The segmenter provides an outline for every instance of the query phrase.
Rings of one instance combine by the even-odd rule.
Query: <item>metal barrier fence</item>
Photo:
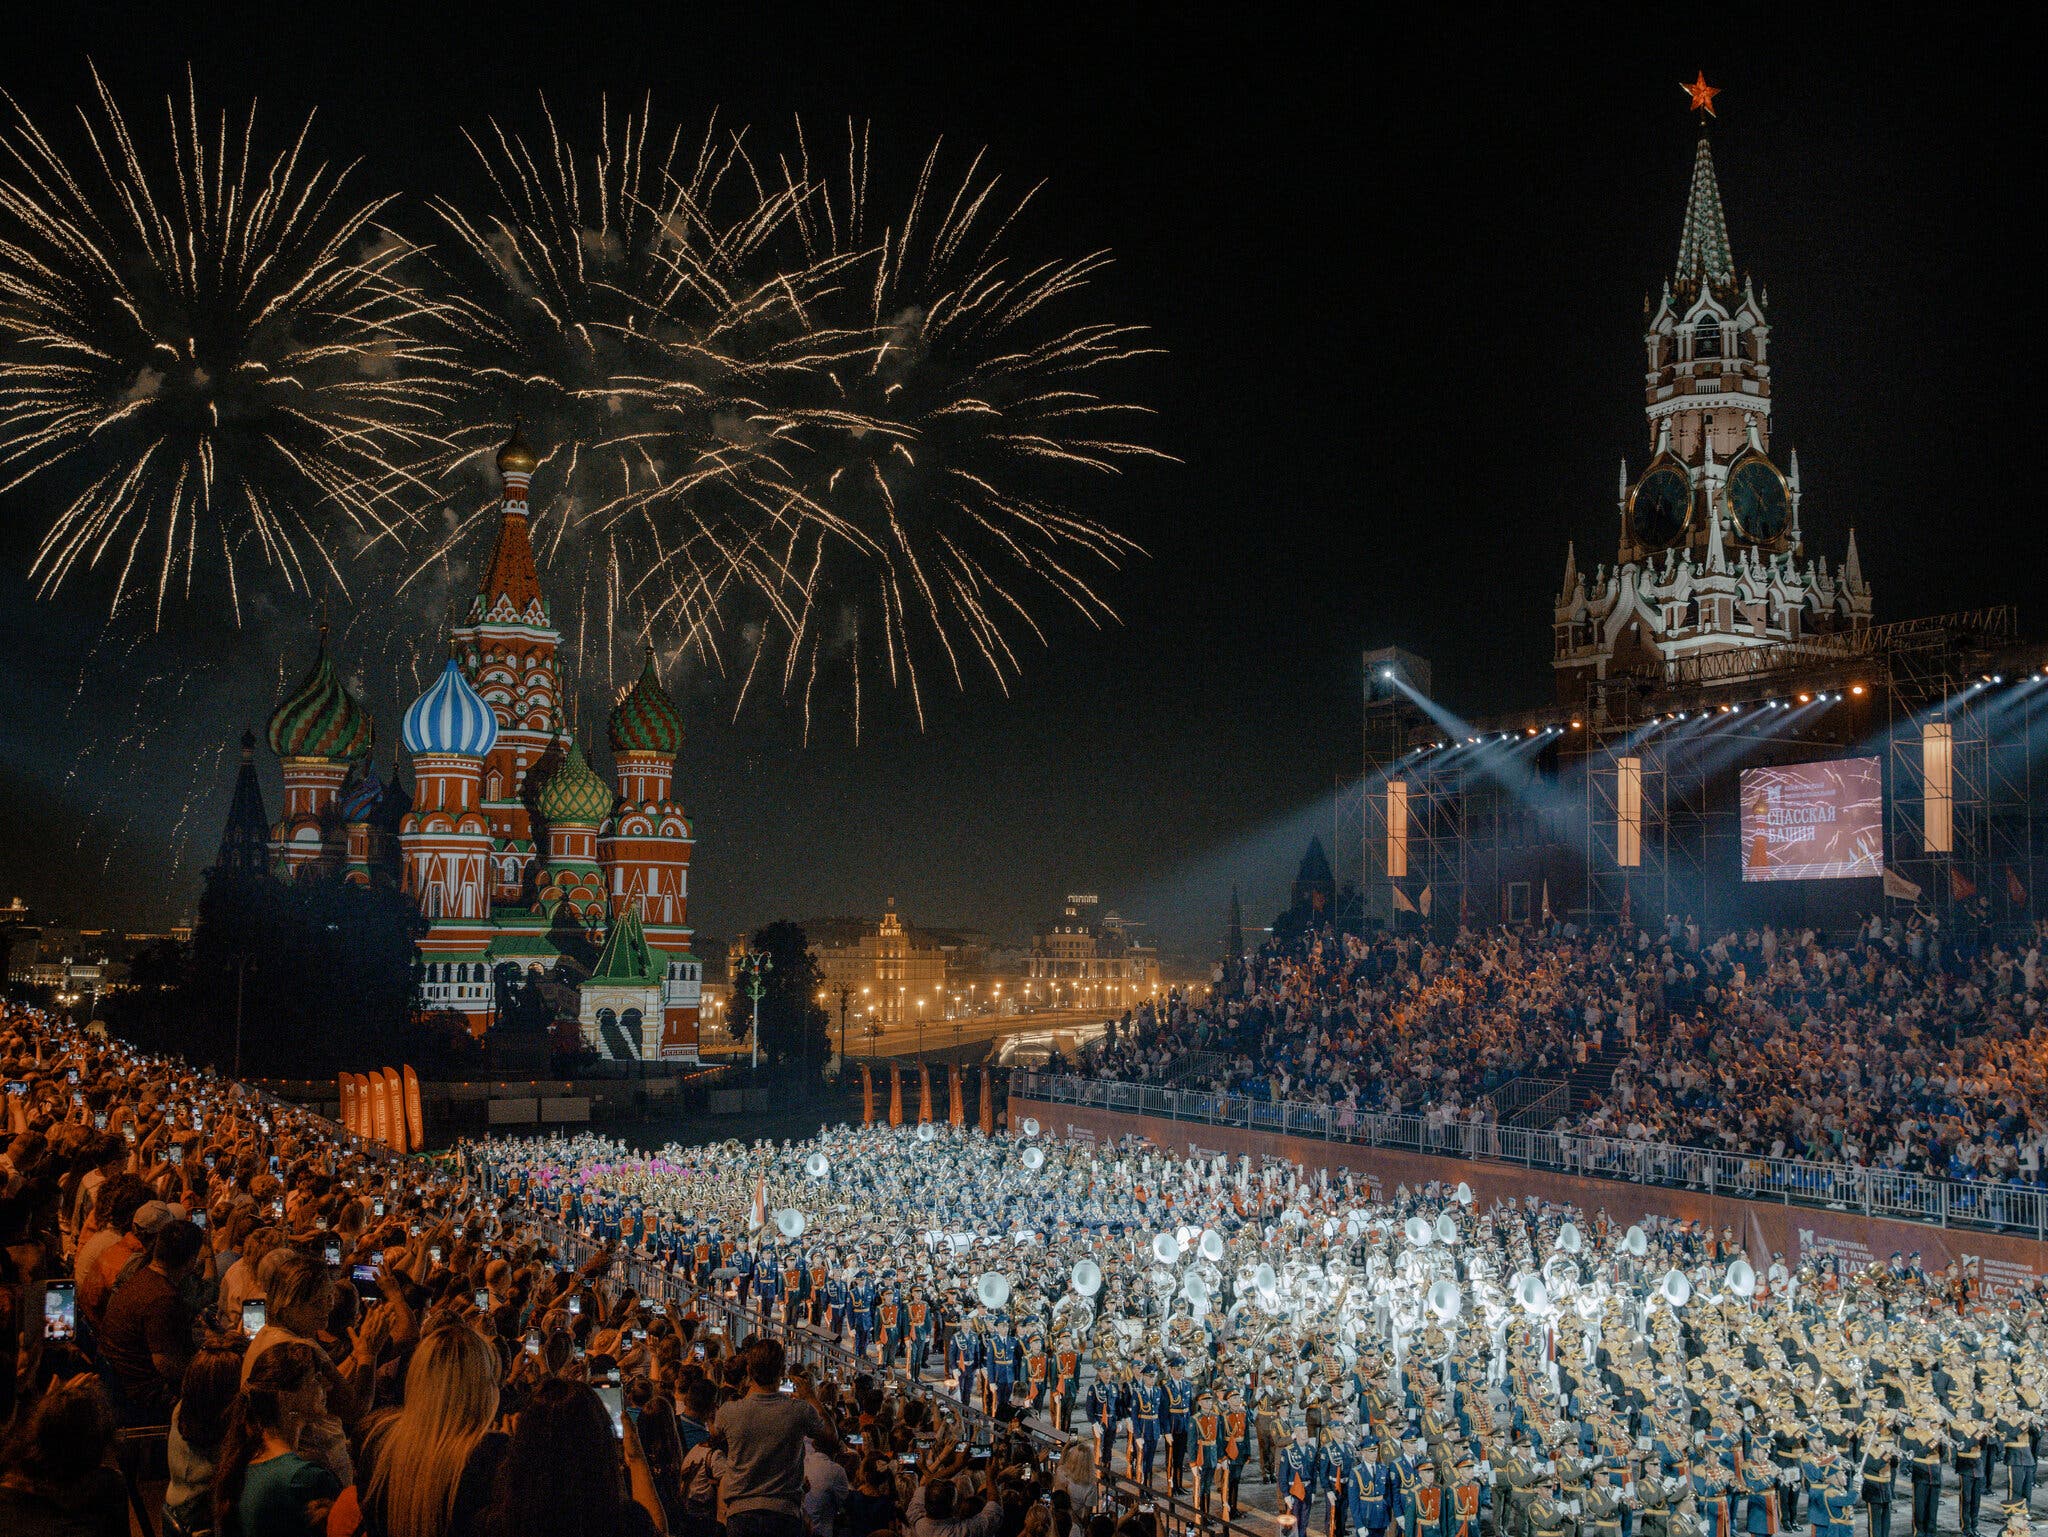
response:
[[[1493,1107],[1493,1119],[1499,1123],[1542,1127],[1553,1123],[1568,1112],[1570,1101],[1570,1084],[1564,1080],[1518,1077],[1511,1080],[1481,1098]]]
[[[622,1255],[613,1257],[608,1276],[645,1298],[659,1299],[672,1314],[685,1307],[702,1317],[715,1320],[733,1346],[750,1334],[765,1334],[782,1340],[794,1365],[826,1364],[848,1382],[858,1373],[884,1376],[903,1392],[939,1404],[978,1433],[1022,1435],[1040,1452],[1059,1453],[1074,1437],[1020,1421],[998,1422],[987,1414],[946,1394],[937,1383],[914,1376],[893,1362],[885,1367],[808,1328],[791,1328],[722,1294],[691,1286],[679,1275],[658,1264]],[[1223,1537],[1268,1537],[1261,1530],[1200,1508],[1190,1496],[1143,1485],[1106,1467],[1096,1469],[1102,1509],[1120,1517],[1146,1504],[1160,1517],[1168,1537],[1181,1533],[1219,1534]],[[580,1266],[603,1251],[600,1246],[572,1232],[556,1220],[529,1210],[515,1215],[571,1263]]]
[[[1952,1181],[1918,1174],[1760,1155],[1732,1154],[1632,1139],[1582,1135],[1433,1116],[1350,1111],[1342,1107],[1095,1080],[1020,1070],[1011,1075],[1010,1093],[1015,1097],[1441,1156],[1496,1161],[1549,1171],[1845,1211],[1933,1225],[2048,1237],[2048,1189],[1987,1181]]]

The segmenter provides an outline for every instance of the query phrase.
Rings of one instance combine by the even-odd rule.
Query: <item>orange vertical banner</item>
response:
[[[875,1101],[872,1069],[871,1064],[863,1062],[860,1067],[863,1113],[863,1126],[870,1126],[874,1124],[875,1116]]]
[[[400,1153],[410,1150],[404,1110],[402,1083],[395,1069],[387,1067],[381,1071],[390,1110],[391,1130],[390,1145]]]
[[[415,1069],[408,1064],[402,1071],[406,1118],[411,1146],[416,1151],[424,1149],[424,1121],[421,1089]]]
[[[372,1138],[379,1142],[388,1142],[390,1133],[389,1107],[382,1075],[374,1072],[369,1076],[372,1117]]]
[[[919,1124],[928,1123],[933,1119],[931,1073],[929,1065],[921,1061],[918,1068],[919,1078]]]
[[[903,1120],[902,1085],[900,1065],[892,1061],[889,1068],[890,1081],[889,1123],[893,1127],[900,1127]]]
[[[349,1074],[352,1086],[355,1122],[353,1129],[358,1138],[368,1140],[373,1136],[372,1113],[367,1079],[360,1073]]]
[[[984,1135],[992,1135],[994,1127],[992,1095],[991,1070],[984,1066],[980,1073],[979,1128]]]
[[[964,1102],[961,1067],[957,1064],[951,1064],[949,1068],[949,1123],[958,1129],[965,1126]]]
[[[343,1072],[337,1076],[338,1092],[338,1119],[345,1129],[353,1133],[353,1087],[348,1074]]]

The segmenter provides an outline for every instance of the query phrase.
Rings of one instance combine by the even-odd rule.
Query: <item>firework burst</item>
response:
[[[1093,582],[1139,550],[1133,539],[1067,506],[1063,496],[1077,481],[1115,475],[1132,459],[1165,457],[1126,438],[1121,426],[1143,411],[1106,393],[1105,376],[1147,351],[1136,328],[1062,319],[1071,301],[1110,260],[1106,252],[1031,264],[1009,256],[1004,241],[1039,189],[1009,197],[978,153],[953,177],[942,169],[942,145],[933,145],[900,212],[886,220],[872,208],[869,134],[849,127],[843,169],[827,176],[814,169],[799,125],[797,155],[779,165],[803,257],[791,265],[823,277],[803,309],[821,354],[814,365],[778,378],[778,459],[794,502],[812,513],[788,564],[810,572],[783,654],[784,690],[799,680],[807,705],[823,664],[851,638],[855,697],[860,667],[878,664],[923,718],[927,659],[963,689],[972,670],[983,670],[1006,692],[1021,669],[1020,639],[1046,643],[1036,607],[1048,595],[1097,625],[1116,616]]]
[[[151,592],[157,622],[174,593],[190,597],[202,568],[216,566],[236,616],[254,562],[292,591],[349,586],[347,566],[368,547],[405,531],[408,461],[431,445],[453,394],[424,375],[428,356],[415,331],[426,306],[398,277],[407,247],[377,222],[387,200],[353,195],[349,169],[317,160],[310,147],[311,116],[269,148],[253,105],[242,119],[204,114],[189,74],[184,100],[166,100],[167,138],[145,149],[95,71],[95,104],[78,112],[84,153],[73,162],[10,96],[0,149],[0,492],[33,483],[58,503],[30,572],[45,597],[95,567],[111,569],[113,610]]]

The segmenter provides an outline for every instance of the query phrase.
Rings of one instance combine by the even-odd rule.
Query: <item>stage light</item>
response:
[[[1865,687],[1860,684],[1853,684],[1850,691],[1853,696],[1861,697],[1865,692]]]
[[[2002,675],[1994,675],[1991,681],[1995,684],[2002,683]]]
[[[1570,724],[1572,729],[1582,729],[1582,721],[1578,719],[1573,719]]]
[[[1810,694],[1802,693],[1797,696],[1799,703],[1804,704],[1811,702]]]

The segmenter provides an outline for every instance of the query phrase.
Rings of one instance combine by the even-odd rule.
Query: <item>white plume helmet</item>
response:
[[[1222,1236],[1214,1228],[1203,1229],[1197,1244],[1197,1251],[1202,1259],[1212,1264],[1220,1263],[1225,1253],[1225,1245]]]
[[[807,1220],[803,1212],[794,1208],[785,1208],[775,1212],[774,1221],[775,1228],[786,1238],[793,1239],[800,1237],[807,1227]]]
[[[1459,1239],[1458,1225],[1452,1215],[1447,1211],[1439,1215],[1434,1229],[1437,1242],[1446,1246],[1455,1246]]]
[[[1427,1220],[1419,1216],[1410,1216],[1404,1226],[1404,1233],[1410,1245],[1415,1248],[1420,1249],[1428,1247],[1434,1236],[1435,1231]]]
[[[1729,1265],[1726,1274],[1726,1282],[1728,1289],[1740,1297],[1747,1298],[1754,1296],[1757,1288],[1757,1277],[1753,1267],[1747,1259],[1739,1257]]]
[[[1151,1251],[1154,1258],[1161,1266],[1170,1266],[1176,1264],[1180,1258],[1181,1246],[1178,1240],[1170,1233],[1161,1232],[1152,1239]]]
[[[1691,1297],[1693,1288],[1690,1279],[1680,1270],[1674,1268],[1666,1273],[1659,1285],[1658,1291],[1668,1305],[1675,1309],[1684,1307]]]
[[[1101,1290],[1103,1276],[1098,1264],[1093,1259],[1083,1258],[1075,1263],[1070,1273],[1070,1284],[1074,1292],[1085,1298],[1092,1298]]]
[[[1022,1166],[1028,1171],[1035,1172],[1042,1168],[1045,1160],[1045,1156],[1042,1150],[1036,1146],[1026,1147],[1021,1156]]]
[[[1040,1125],[1036,1117],[1025,1117],[1021,1123],[1020,1129],[1023,1135],[1028,1138],[1034,1138],[1039,1135]]]
[[[1443,1322],[1449,1322],[1457,1318],[1462,1311],[1463,1297],[1460,1287],[1453,1280],[1438,1280],[1429,1289],[1426,1300],[1431,1311]]]
[[[821,1181],[829,1176],[831,1165],[830,1160],[823,1151],[814,1151],[806,1158],[804,1166],[806,1174],[813,1180]]]
[[[1011,1285],[1007,1277],[992,1271],[981,1274],[976,1281],[976,1296],[983,1306],[992,1310],[1004,1307],[1010,1297]]]
[[[1560,1227],[1555,1243],[1555,1248],[1568,1255],[1579,1253],[1583,1246],[1583,1238],[1575,1223],[1567,1221]]]
[[[1632,1225],[1625,1233],[1622,1247],[1632,1256],[1641,1257],[1647,1253],[1647,1237],[1641,1227]]]

